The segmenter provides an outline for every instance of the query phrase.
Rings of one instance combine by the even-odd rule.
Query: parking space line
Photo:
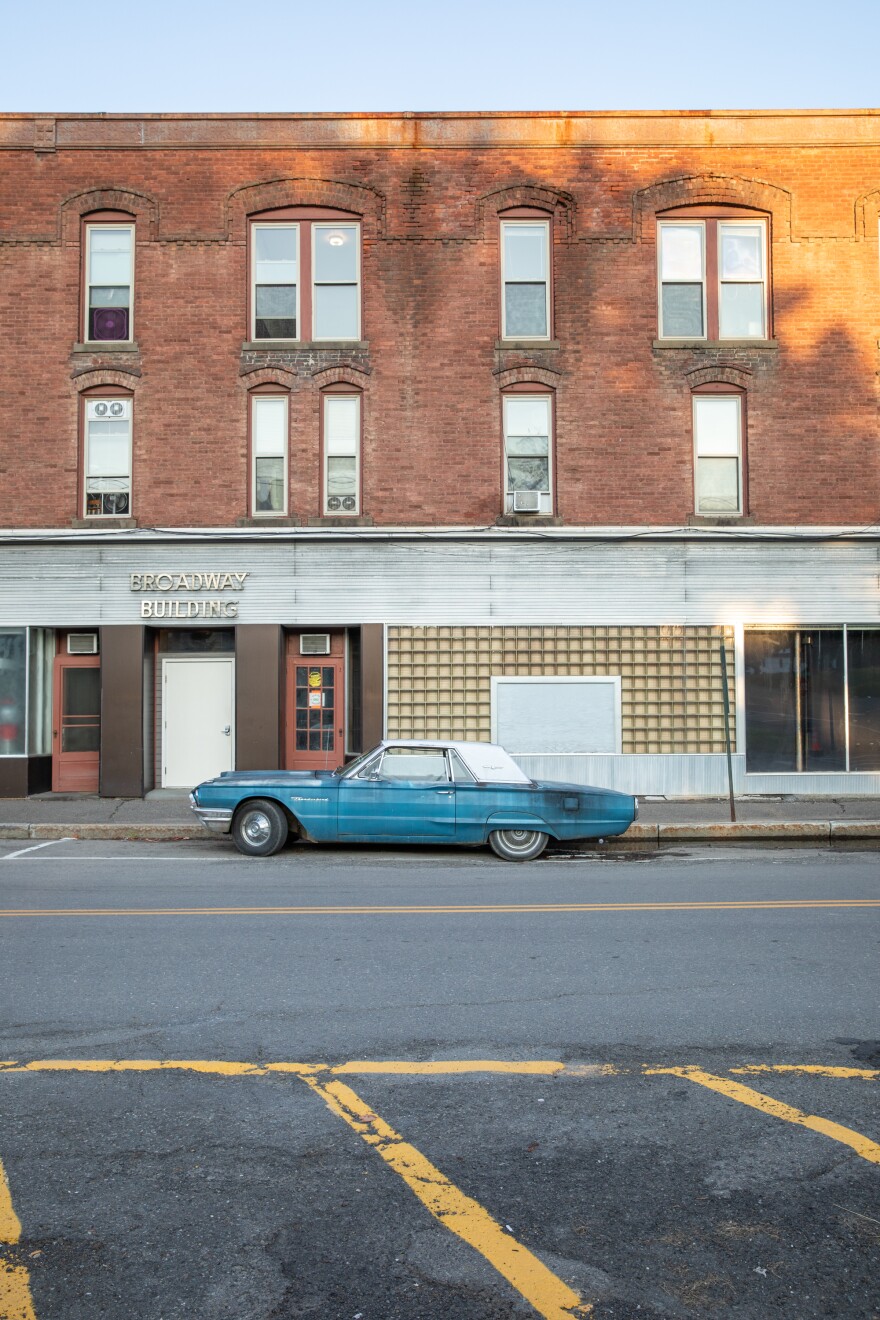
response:
[[[573,1316],[588,1316],[593,1309],[495,1221],[481,1205],[456,1187],[414,1147],[386,1123],[347,1086],[341,1082],[305,1075],[302,1080],[341,1118],[399,1175],[414,1194],[439,1222],[480,1254],[547,1320],[571,1320]]]
[[[703,1086],[724,1096],[787,1122],[805,1127],[849,1147],[862,1158],[871,1163],[880,1164],[880,1144],[851,1129],[815,1115],[811,1115],[735,1081],[720,1077],[696,1067],[645,1068],[646,1076],[668,1075],[680,1077]]]
[[[26,1267],[16,1263],[12,1254],[7,1254],[7,1249],[19,1245],[21,1235],[21,1223],[13,1208],[10,1189],[3,1165],[0,1160],[0,1317],[4,1320],[36,1320],[31,1294],[29,1273]]]
[[[19,858],[29,853],[65,842],[74,841],[69,837],[58,839],[50,840],[27,847],[4,855],[0,860],[7,861]]]

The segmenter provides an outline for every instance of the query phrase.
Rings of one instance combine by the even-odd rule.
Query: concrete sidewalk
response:
[[[640,818],[621,838],[611,841],[615,845],[666,846],[689,842],[724,842],[811,843],[818,846],[851,842],[880,848],[880,796],[871,798],[774,796],[740,798],[736,803],[737,824],[731,824],[728,799],[640,799]],[[159,790],[142,799],[100,798],[96,796],[47,794],[28,798],[0,799],[0,839],[53,839],[63,837],[154,840],[203,839],[211,836],[191,813],[186,792]]]

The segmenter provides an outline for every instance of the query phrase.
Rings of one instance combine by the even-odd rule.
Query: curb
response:
[[[880,821],[835,821],[790,822],[633,823],[624,835],[614,836],[604,841],[603,848],[660,848],[685,843],[810,843],[825,845],[848,841],[880,842]],[[167,823],[117,824],[93,822],[72,824],[52,824],[14,823],[0,824],[0,840],[38,840],[83,839],[158,842],[204,840],[215,837],[199,823]],[[579,846],[597,846],[594,840],[578,841]]]

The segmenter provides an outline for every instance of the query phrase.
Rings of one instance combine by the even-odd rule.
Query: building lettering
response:
[[[243,591],[246,579],[250,576],[249,572],[240,573],[196,572],[192,573],[172,572],[151,573],[140,572],[130,574],[130,591],[135,592],[158,591],[165,592],[188,591]]]

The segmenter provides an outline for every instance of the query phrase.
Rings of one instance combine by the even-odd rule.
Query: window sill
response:
[[[138,520],[133,518],[92,517],[71,520],[70,526],[75,529],[108,530],[116,530],[133,529],[138,527]]]
[[[311,341],[285,340],[245,341],[241,347],[242,353],[269,352],[285,352],[292,353],[330,351],[369,351],[369,342],[361,340]]]
[[[708,349],[716,350],[723,349],[741,349],[776,350],[779,346],[779,341],[775,339],[741,339],[711,340],[692,340],[654,339],[651,347],[656,350],[683,349],[687,350]]]
[[[563,521],[559,516],[545,514],[513,513],[506,513],[498,516],[494,525],[501,527],[540,527],[563,526]]]
[[[328,516],[310,517],[307,523],[308,527],[336,527],[340,528],[351,527],[374,527],[374,519],[368,515],[348,515]]]
[[[746,526],[755,525],[755,517],[740,514],[720,515],[709,515],[689,514],[687,521],[688,526],[723,527]]]
[[[525,339],[521,340],[513,339],[500,339],[495,342],[495,350],[558,350],[561,346],[560,341],[550,340]]]
[[[301,519],[295,516],[277,515],[264,515],[260,516],[241,517],[236,520],[236,527],[258,528],[263,527],[270,528],[285,528],[301,526]]]
[[[71,351],[75,354],[86,354],[95,355],[105,353],[139,353],[140,349],[137,341],[117,341],[88,341],[74,344]]]

